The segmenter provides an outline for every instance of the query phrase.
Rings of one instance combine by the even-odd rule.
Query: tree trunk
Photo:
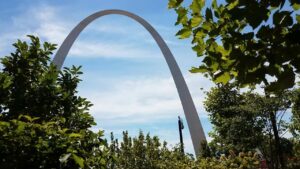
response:
[[[275,150],[277,158],[276,161],[278,162],[279,159],[280,166],[281,169],[285,169],[285,165],[282,149],[280,142],[280,139],[277,127],[276,118],[275,112],[270,112],[270,118],[271,122],[274,135],[275,143]],[[276,169],[277,169],[280,167],[277,165],[276,164]]]
[[[271,146],[273,141],[273,138],[271,128],[269,131],[269,143],[270,147],[269,145],[270,151],[269,149],[270,153],[269,155],[270,157],[270,164],[268,164],[268,168],[270,169],[274,169],[275,167],[274,157],[273,152],[273,147]],[[275,156],[276,158],[276,155]]]

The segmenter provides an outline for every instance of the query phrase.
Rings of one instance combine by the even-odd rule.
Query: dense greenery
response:
[[[209,116],[214,128],[210,135],[213,139],[210,143],[212,150],[216,152],[228,153],[230,150],[245,151],[257,149],[260,149],[268,163],[269,168],[276,168],[278,164],[274,132],[269,113],[270,111],[274,110],[276,119],[276,123],[280,137],[280,143],[282,147],[281,151],[284,156],[284,161],[288,161],[289,158],[298,157],[299,159],[299,143],[295,137],[287,140],[284,136],[288,131],[297,133],[300,131],[294,127],[297,122],[288,120],[285,118],[291,115],[289,112],[292,105],[299,104],[294,102],[294,98],[298,93],[298,91],[287,91],[278,96],[268,97],[252,92],[242,93],[231,85],[219,85],[207,93],[207,97],[205,103],[205,109],[209,112]],[[293,115],[292,118],[296,118]]]
[[[296,89],[293,96],[293,101],[294,103],[292,108],[292,112],[293,114],[291,120],[291,124],[289,124],[289,128],[294,138],[293,140],[295,147],[294,145],[294,150],[296,154],[297,157],[300,157],[300,89]]]
[[[293,115],[291,120],[292,124],[290,126],[291,132],[295,138],[298,138],[296,139],[300,140],[300,89],[299,89],[295,90],[295,91],[293,95],[293,101],[294,103],[292,109]]]
[[[106,144],[102,139],[103,132],[95,133],[88,129],[95,123],[92,117],[88,112],[91,103],[84,98],[77,96],[77,86],[80,80],[78,76],[81,73],[78,67],[66,68],[62,71],[58,71],[54,65],[50,64],[50,56],[55,48],[55,46],[46,42],[42,45],[37,37],[29,36],[31,40],[30,46],[25,42],[19,41],[14,44],[16,51],[9,56],[2,58],[1,61],[3,68],[0,74],[0,168],[14,169],[25,168],[88,168],[95,167],[100,168],[105,165],[101,149]]]
[[[127,132],[123,132],[123,139],[120,144],[117,140],[112,137],[110,146],[110,150],[108,164],[107,168],[116,169],[122,169],[126,168],[135,169],[212,169],[231,169],[235,168],[248,169],[256,169],[260,164],[258,155],[251,152],[245,153],[241,153],[237,156],[232,150],[228,156],[223,155],[219,158],[211,157],[201,157],[195,160],[192,155],[187,154],[183,155],[180,149],[179,145],[171,149],[168,148],[166,142],[161,143],[157,137],[152,137],[148,134],[145,136],[141,131],[136,138],[129,137]]]
[[[205,0],[193,0],[189,5],[182,0],[169,0],[169,8],[175,9],[178,15],[176,25],[181,25],[182,29],[176,34],[181,38],[187,38],[191,37],[192,43],[192,47],[199,57],[203,57],[201,66],[191,68],[191,73],[202,73],[218,84],[226,84],[230,83],[238,87],[248,87],[253,88],[260,84],[264,88],[265,100],[270,103],[268,106],[272,107],[272,103],[276,102],[270,94],[275,94],[275,98],[280,98],[282,93],[286,90],[297,86],[296,78],[299,74],[300,66],[300,9],[300,1],[296,0],[228,0],[222,1],[212,0],[210,4],[205,4]],[[269,120],[274,138],[276,162],[280,160],[280,165],[275,165],[275,168],[281,167],[285,169],[284,149],[280,136],[280,128],[278,128],[276,117],[277,111],[276,106],[265,110]],[[299,117],[297,112],[293,111],[293,117],[292,121],[297,123]],[[295,130],[297,125],[293,124]]]
[[[224,152],[234,149],[239,151],[252,150],[259,147],[263,144],[264,137],[263,132],[267,122],[267,117],[263,114],[261,112],[257,106],[257,96],[249,93],[245,94],[242,94],[231,86],[226,85],[214,88],[209,92],[207,93],[207,97],[205,101],[205,106],[206,110],[209,114],[210,120],[213,125],[214,129],[212,133],[210,133],[213,138],[212,144],[214,144],[214,149]]]
[[[176,24],[183,27],[177,34],[180,38],[185,38],[192,37],[193,48],[199,57],[204,57],[200,66],[192,68],[191,72],[197,72],[204,73],[211,78],[214,82],[226,84],[231,80],[235,82],[239,86],[254,85],[263,83],[268,91],[273,91],[286,89],[294,86],[296,74],[300,72],[300,17],[299,13],[300,5],[300,1],[296,0],[230,0],[222,1],[212,0],[212,3],[207,5],[205,0],[193,0],[189,6],[181,0],[169,0],[169,8],[174,8],[178,15]]]

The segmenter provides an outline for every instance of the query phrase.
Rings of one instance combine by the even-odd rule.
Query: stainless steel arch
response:
[[[126,16],[133,19],[139,23],[144,27],[145,27],[155,40],[162,52],[171,72],[174,81],[179,95],[188,125],[194,149],[196,155],[198,155],[201,145],[201,141],[206,140],[204,132],[198,115],[193,101],[185,81],[180,70],[176,61],[170,50],[165,42],[156,30],[146,21],[142,18],[132,13],[126,11],[120,10],[103,10],[105,11],[100,11],[93,14],[89,16],[80,22],[70,33],[64,41],[58,50],[53,60],[53,62],[60,70],[68,53],[74,42],[82,31],[88,25],[96,19],[106,15],[115,14]]]

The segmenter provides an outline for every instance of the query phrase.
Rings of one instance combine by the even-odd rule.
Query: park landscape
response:
[[[193,139],[194,152],[183,152],[180,144],[170,145],[158,136],[153,135],[141,129],[134,137],[124,127],[121,136],[115,137],[114,132],[108,133],[104,129],[95,130],[96,122],[101,124],[101,120],[96,120],[90,112],[93,106],[102,103],[92,103],[88,97],[80,96],[79,87],[84,67],[77,65],[60,68],[53,57],[61,50],[55,51],[61,46],[43,40],[36,35],[28,35],[12,44],[12,50],[1,58],[0,90],[0,167],[7,169],[32,168],[88,168],[165,169],[187,168],[211,169],[242,168],[295,169],[300,168],[300,91],[299,86],[300,52],[300,2],[296,0],[228,0],[224,1],[214,0],[210,1],[198,0],[171,0],[165,3],[165,11],[176,16],[172,21],[177,32],[175,36],[194,52],[198,61],[189,65],[189,72],[198,76],[203,76],[213,84],[209,89],[203,92],[206,99],[201,103],[195,101],[195,105],[202,104],[206,112],[212,128],[197,144]],[[193,140],[191,129],[195,129],[187,123]],[[190,112],[184,112],[187,120]],[[187,110],[182,102],[183,110]],[[176,119],[178,114],[174,113]]]

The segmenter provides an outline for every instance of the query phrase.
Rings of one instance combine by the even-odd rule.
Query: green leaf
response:
[[[179,24],[186,25],[188,21],[187,12],[188,12],[187,9],[186,9],[182,7],[178,7],[180,8],[176,9],[176,12],[178,16],[177,18],[177,22],[174,24],[177,25]]]
[[[217,10],[218,6],[217,4],[217,0],[213,0],[212,2],[212,6],[214,10]]]
[[[192,4],[190,5],[190,9],[191,9],[193,14],[200,14],[202,9],[203,8],[205,4],[205,0],[193,0]]]
[[[177,33],[176,35],[179,36],[180,39],[182,39],[190,37],[192,32],[191,29],[184,28],[182,29],[178,32]]]
[[[73,137],[79,137],[77,138],[84,137],[80,134],[76,133],[72,133],[68,136],[72,138]]]
[[[289,65],[285,65],[281,67],[285,70],[281,73],[282,74],[277,75],[277,81],[271,82],[269,86],[266,86],[266,90],[269,91],[273,92],[274,91],[280,91],[291,88],[294,86],[295,82],[295,73],[293,72],[293,68]]]
[[[201,25],[203,29],[209,32],[210,32],[212,24],[211,23],[206,21],[207,22],[205,22]]]
[[[218,83],[227,84],[229,82],[230,78],[230,74],[227,72],[222,72],[218,73],[216,76],[215,74],[214,81],[214,82]]]
[[[192,27],[196,27],[201,23],[202,19],[202,17],[200,16],[193,16],[193,18],[191,20],[191,25]]]
[[[21,115],[17,118],[20,120],[23,118],[30,122],[34,121],[33,120],[30,116],[26,115]]]
[[[202,29],[198,29],[195,34],[195,38],[197,39],[201,39],[207,36],[207,35]]]
[[[10,125],[10,123],[8,122],[0,121],[0,125],[2,129],[3,126],[9,127]]]
[[[184,0],[169,0],[168,7],[169,9],[173,8],[177,8],[183,1]]]
[[[16,132],[20,133],[24,131],[25,127],[25,125],[26,123],[20,121],[16,124],[18,124],[18,126],[16,130]]]
[[[289,26],[293,24],[293,20],[291,16],[290,17],[291,12],[287,11],[276,11],[273,16],[273,21],[274,25]]]
[[[2,89],[5,89],[9,87],[12,83],[11,77],[9,76],[5,73],[0,73],[0,83],[1,81],[0,87],[2,87]],[[6,65],[5,63],[8,62],[7,58],[3,58],[2,61],[3,64]]]
[[[234,8],[239,4],[239,0],[236,0],[228,4],[227,9],[230,10]]]
[[[202,65],[197,68],[195,67],[191,67],[193,68],[189,71],[192,73],[204,73],[208,72],[208,69],[204,66]]]
[[[300,3],[294,3],[292,6],[294,10],[299,10],[300,8]]]
[[[296,19],[299,24],[300,22],[300,15],[296,15]]]
[[[76,155],[77,154],[72,154],[72,158],[74,159],[75,163],[76,163],[82,168],[84,168],[84,159],[83,158]]]
[[[261,39],[266,40],[272,37],[272,34],[270,32],[273,30],[268,26],[262,25],[264,26],[261,26],[256,35],[257,37]]]
[[[206,17],[207,22],[209,20],[213,20],[213,15],[211,9],[207,8],[206,11],[206,16],[205,14]]]
[[[250,26],[254,29],[258,27],[263,21],[267,21],[269,18],[269,13],[270,11],[266,8],[259,5],[260,4],[256,2],[254,3],[253,1],[253,4],[249,5],[247,9],[241,8],[235,8],[230,11],[231,15],[235,17],[239,20],[241,20],[244,18],[246,18]]]
[[[106,163],[105,159],[102,158],[100,161],[100,164],[105,165]],[[113,155],[113,157],[114,157],[114,156]]]
[[[197,52],[197,56],[202,56],[204,51],[205,51],[205,47],[204,44],[199,44],[199,43],[193,47],[192,48],[193,50]]]

